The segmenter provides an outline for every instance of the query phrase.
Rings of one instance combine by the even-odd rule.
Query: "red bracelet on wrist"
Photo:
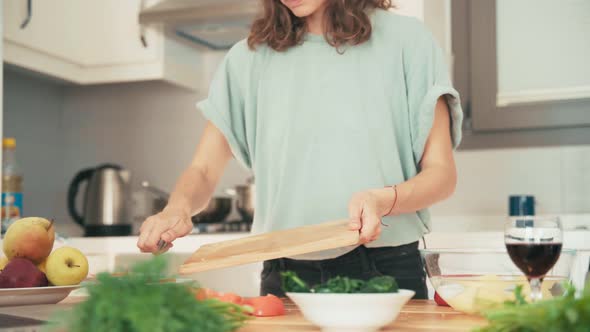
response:
[[[393,202],[389,211],[384,215],[387,216],[391,214],[391,213],[394,209],[396,205],[398,196],[397,187],[397,185],[392,185],[394,186],[391,186],[394,191],[395,195]]]

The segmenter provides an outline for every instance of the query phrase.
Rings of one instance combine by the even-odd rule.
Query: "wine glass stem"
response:
[[[529,282],[531,291],[530,296],[532,301],[534,302],[538,301],[542,299],[542,289],[541,291],[542,279],[540,278],[530,278]]]

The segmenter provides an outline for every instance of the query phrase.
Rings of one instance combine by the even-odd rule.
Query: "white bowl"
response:
[[[396,319],[401,309],[414,295],[414,291],[401,289],[396,293],[372,293],[350,294],[315,293],[287,293],[288,297],[297,305],[306,319],[318,326],[325,332],[373,332],[390,323]]]

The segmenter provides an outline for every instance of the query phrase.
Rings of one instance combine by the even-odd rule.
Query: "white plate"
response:
[[[81,284],[69,286],[53,286],[43,287],[21,288],[0,288],[0,307],[47,304],[55,304],[61,301],[70,295],[70,293],[75,292],[71,295],[78,296],[88,296],[85,287],[83,286],[93,282],[93,280],[87,280]],[[175,282],[184,284],[187,283],[192,283],[196,280],[176,278]]]
[[[44,304],[55,304],[66,298],[72,291],[81,287],[80,285],[74,285],[70,286],[53,286],[43,287],[21,288],[0,288],[0,307],[11,306],[33,305]]]

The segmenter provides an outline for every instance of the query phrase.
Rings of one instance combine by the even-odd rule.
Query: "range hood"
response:
[[[139,23],[143,25],[159,24],[164,25],[166,31],[191,42],[216,50],[229,48],[238,41],[248,36],[250,25],[260,11],[260,0],[165,0],[141,10],[139,17]]]

